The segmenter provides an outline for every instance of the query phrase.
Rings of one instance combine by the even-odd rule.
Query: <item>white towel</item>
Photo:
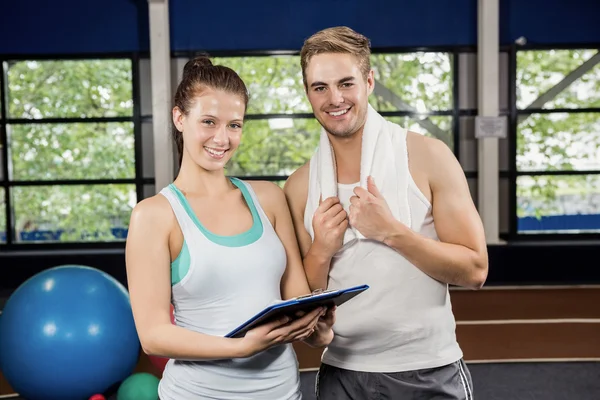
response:
[[[411,219],[407,195],[409,178],[408,161],[408,154],[406,146],[406,130],[396,124],[386,120],[369,105],[366,124],[364,128],[361,153],[360,186],[367,190],[367,179],[369,175],[373,177],[376,185],[386,200],[395,219],[410,227]],[[337,178],[335,157],[327,133],[322,128],[319,145],[311,161],[311,170],[309,176],[309,196],[307,200],[311,218],[314,211],[319,204],[319,199],[324,199],[337,195]],[[365,238],[356,228],[352,227],[345,232],[344,245],[352,241]],[[312,226],[309,230],[313,237]]]

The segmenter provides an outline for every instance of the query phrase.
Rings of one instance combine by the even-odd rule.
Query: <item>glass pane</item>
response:
[[[522,116],[518,128],[517,155],[517,168],[522,171],[543,170],[600,170],[600,113],[553,113],[551,114],[534,114],[527,116]]]
[[[517,107],[522,109],[527,107],[540,96],[552,88],[598,52],[597,50],[542,50],[538,51],[518,51],[517,56]],[[555,97],[544,104],[536,107],[549,109],[560,108],[583,108],[600,107],[600,64],[596,64],[593,68],[577,79]]]
[[[135,178],[135,168],[133,123],[70,123],[68,124],[46,124],[14,125],[10,126],[11,153],[13,180],[87,179]]]
[[[600,232],[600,175],[582,175],[578,176],[519,176],[517,181],[518,232],[523,233],[573,233]]]
[[[70,117],[106,117],[129,116],[133,115],[132,82],[131,60],[75,60],[53,61],[27,61],[11,62],[8,71],[8,112],[10,117],[32,119]]]
[[[312,155],[318,144],[321,125],[314,119],[283,118],[285,119],[255,120],[249,120],[244,123],[242,142],[227,168],[227,173],[234,176],[255,175],[289,175],[306,162]]]
[[[7,222],[5,204],[5,193],[4,188],[0,188],[0,243],[6,243],[6,230]]]
[[[408,111],[421,112],[445,110],[453,109],[452,89],[453,85],[452,78],[452,68],[451,55],[444,53],[421,53],[387,54],[377,54],[372,56],[372,67],[375,71],[376,86],[373,94],[369,99],[374,108],[383,111]],[[392,96],[387,96],[390,91]]]
[[[14,187],[11,191],[13,208],[16,221],[16,242],[94,242],[121,241],[125,240],[131,211],[136,203],[136,196],[135,185],[114,185],[107,185],[39,186],[21,187]]]
[[[452,123],[453,117],[449,116],[431,116],[422,118],[414,117],[387,117],[387,119],[395,123],[408,130],[424,134],[427,136],[436,138],[444,142],[453,150],[453,140]]]
[[[228,66],[238,73],[244,81],[250,93],[250,99],[247,114],[297,113],[312,113],[312,109],[306,97],[303,84],[299,56],[265,56],[263,57],[237,57],[215,58],[212,63]]]

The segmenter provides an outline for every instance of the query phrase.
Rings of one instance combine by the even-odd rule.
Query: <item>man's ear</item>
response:
[[[367,76],[367,81],[368,95],[371,95],[374,90],[375,85],[374,72],[373,70],[370,70]]]

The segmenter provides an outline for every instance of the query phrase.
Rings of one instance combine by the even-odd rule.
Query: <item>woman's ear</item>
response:
[[[185,116],[178,107],[174,107],[172,111],[172,115],[173,123],[175,127],[179,132],[183,132],[183,121],[185,117]]]

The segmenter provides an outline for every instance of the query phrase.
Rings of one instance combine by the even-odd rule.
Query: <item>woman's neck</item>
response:
[[[174,183],[186,196],[220,196],[232,190],[233,186],[231,182],[225,175],[223,169],[213,171],[209,171],[194,163],[186,163],[186,160],[183,160],[180,170]]]

